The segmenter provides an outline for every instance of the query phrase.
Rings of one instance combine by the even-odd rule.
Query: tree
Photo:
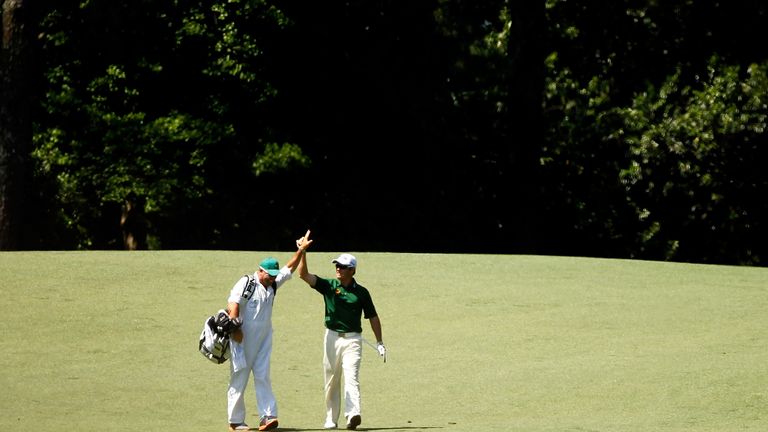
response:
[[[695,4],[684,1],[656,2],[571,2],[555,0],[548,2],[548,20],[552,51],[547,60],[545,112],[547,136],[543,157],[551,232],[555,253],[718,263],[750,264],[765,263],[764,240],[768,232],[764,223],[766,175],[761,173],[758,161],[765,160],[764,77],[765,46],[750,43],[765,31],[766,6],[752,0]]]
[[[634,209],[635,217],[643,229],[637,233],[638,243],[635,254],[639,257],[663,257],[674,261],[723,262],[758,265],[768,262],[768,227],[765,222],[768,217],[768,178],[763,165],[768,158],[768,96],[768,62],[750,65],[744,72],[737,66],[724,64],[715,56],[711,61],[707,75],[697,84],[681,84],[678,74],[672,75],[661,87],[651,87],[635,98],[631,106],[617,110],[624,123],[622,138],[629,146],[630,158],[620,177],[627,190],[627,200]]]
[[[31,50],[34,21],[24,0],[4,0],[2,4],[2,48],[0,54],[0,238],[0,250],[14,250],[21,246],[24,223],[24,198],[28,179],[29,153],[31,147],[30,98],[29,94],[32,59]]]
[[[75,248],[214,247],[242,246],[250,237],[240,230],[254,205],[251,199],[240,200],[234,197],[250,196],[260,177],[302,162],[300,151],[271,134],[261,108],[272,96],[273,90],[263,75],[263,40],[281,26],[280,13],[261,1],[241,0],[210,2],[181,1],[169,3],[99,0],[88,2],[59,2],[44,21],[43,44],[47,80],[46,96],[36,130],[34,155],[40,176],[54,183],[58,225],[73,235]]]
[[[764,262],[765,206],[758,202],[766,184],[756,165],[738,157],[748,153],[752,161],[764,158],[765,133],[760,130],[760,78],[768,45],[753,43],[765,37],[768,6],[756,0],[694,4],[689,0],[627,0],[516,2],[505,0],[358,1],[298,2],[286,0],[129,0],[58,0],[40,23],[46,90],[33,124],[35,174],[51,202],[36,207],[55,210],[58,247],[121,248],[125,245],[172,248],[245,248],[256,237],[263,248],[278,248],[297,226],[334,233],[324,247],[375,250],[517,252],[749,263]],[[674,168],[689,165],[706,182]],[[340,222],[339,208],[354,214]],[[718,67],[708,63],[717,53]]]
[[[445,122],[449,131],[447,141],[458,139],[460,176],[470,186],[454,191],[472,210],[458,226],[467,228],[464,247],[485,252],[530,253],[537,249],[538,240],[539,197],[538,162],[543,142],[541,110],[543,94],[545,10],[543,2],[520,2],[508,1],[478,2],[458,0],[440,3],[435,13],[437,20],[436,25],[449,47],[452,61],[446,71],[445,87],[441,88],[442,109],[450,120]]]

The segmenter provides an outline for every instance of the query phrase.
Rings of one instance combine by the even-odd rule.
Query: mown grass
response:
[[[385,364],[367,347],[362,365],[363,430],[648,431],[768,431],[768,269],[638,261],[528,256],[359,253],[358,281],[371,290],[380,314],[389,355]],[[5,348],[0,356],[0,430],[133,431],[225,431],[228,365],[214,365],[197,353],[197,341],[203,320],[223,306],[230,287],[241,274],[252,271],[260,259],[270,254],[285,263],[291,252],[152,251],[144,252],[0,252],[0,328]],[[274,310],[275,336],[272,371],[282,430],[320,430],[324,416],[321,369],[322,299],[297,278],[280,290]],[[331,276],[334,253],[309,252],[310,272]],[[250,424],[257,423],[251,382],[247,397]],[[373,339],[366,322],[364,336]]]

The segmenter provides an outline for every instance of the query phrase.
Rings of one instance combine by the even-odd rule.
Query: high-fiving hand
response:
[[[310,234],[310,230],[307,230],[306,235],[296,240],[296,245],[298,249],[302,251],[306,251],[313,241],[309,239]]]

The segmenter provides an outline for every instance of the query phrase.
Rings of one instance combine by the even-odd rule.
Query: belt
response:
[[[349,337],[353,337],[361,334],[358,332],[340,332],[332,330],[328,330],[330,331],[337,334],[338,337],[343,337],[341,338]]]

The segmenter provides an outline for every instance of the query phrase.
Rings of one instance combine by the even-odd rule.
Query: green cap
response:
[[[274,277],[279,274],[279,266],[278,261],[274,258],[270,257],[261,261],[259,265],[261,269],[265,271],[269,274]]]

